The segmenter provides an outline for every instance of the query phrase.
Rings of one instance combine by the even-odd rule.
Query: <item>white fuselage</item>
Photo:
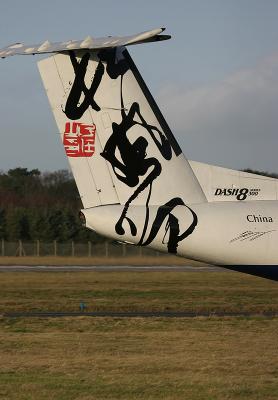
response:
[[[200,261],[220,265],[278,265],[278,201],[263,201],[241,202],[224,202],[193,204],[189,206],[177,206],[170,214],[179,221],[179,236],[191,226],[193,220],[192,211],[197,215],[197,222],[191,233],[177,244],[177,255]],[[133,236],[127,223],[124,227],[125,232],[120,235],[115,232],[115,225],[123,209],[122,205],[107,205],[83,210],[87,227],[116,240],[137,244],[140,240],[145,219],[146,207],[142,206],[130,206],[128,217],[137,225],[137,234]],[[148,246],[157,250],[168,252],[167,244],[169,240],[170,231],[167,227],[168,214],[157,228],[157,234]],[[159,206],[149,206],[149,225],[154,227]],[[150,233],[150,228],[145,235],[146,240]]]

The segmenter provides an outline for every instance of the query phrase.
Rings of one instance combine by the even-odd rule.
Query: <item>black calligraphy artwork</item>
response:
[[[124,205],[124,208],[115,226],[116,234],[125,235],[124,221],[128,222],[130,232],[133,236],[137,236],[137,228],[134,222],[128,216],[128,211],[131,204],[141,193],[147,191],[145,206],[146,210],[144,225],[138,245],[145,246],[150,244],[156,237],[165,221],[166,225],[164,238],[169,232],[167,248],[169,253],[177,253],[178,243],[191,234],[194,230],[198,222],[197,215],[188,207],[192,214],[193,220],[191,224],[184,232],[180,232],[180,227],[178,219],[173,212],[176,207],[180,205],[186,206],[181,198],[174,198],[159,208],[147,238],[145,238],[149,222],[149,203],[154,183],[163,170],[161,164],[155,156],[147,156],[147,150],[149,143],[145,136],[139,136],[134,140],[131,129],[135,126],[139,126],[147,136],[155,145],[159,153],[165,160],[170,161],[174,155],[178,155],[181,151],[171,132],[167,134],[169,129],[164,119],[161,124],[163,131],[157,127],[147,122],[141,111],[139,102],[134,101],[126,110],[123,92],[123,82],[125,74],[135,65],[131,63],[127,51],[117,53],[116,49],[102,50],[98,53],[98,63],[89,88],[85,85],[85,78],[90,57],[90,53],[85,53],[78,62],[74,52],[70,50],[70,58],[75,75],[74,81],[67,99],[64,112],[68,118],[73,120],[80,119],[86,110],[90,107],[96,111],[101,111],[101,106],[97,104],[94,98],[96,93],[100,87],[105,70],[110,79],[114,80],[120,77],[120,104],[121,122],[112,122],[112,131],[105,145],[101,156],[110,164],[117,179],[129,187],[135,189]],[[147,90],[143,81],[138,83],[142,90]],[[151,103],[155,101],[151,98],[146,99]],[[138,74],[133,68],[132,72]],[[160,115],[156,115],[159,121]]]
[[[146,246],[150,244],[155,238],[164,221],[167,219],[164,238],[169,230],[169,237],[167,245],[168,251],[170,253],[176,254],[177,252],[178,243],[183,240],[191,234],[194,230],[197,224],[198,220],[196,213],[189,207],[185,205],[181,198],[174,198],[165,204],[159,207],[154,221],[151,228],[148,238],[143,242],[143,236],[138,244]],[[191,212],[193,218],[192,222],[188,228],[184,232],[180,233],[179,219],[171,212],[178,206],[183,206]]]
[[[95,110],[99,112],[100,108],[93,98],[100,84],[105,70],[104,66],[100,60],[99,62],[95,74],[92,81],[91,88],[90,86],[89,90],[85,84],[85,77],[90,57],[90,53],[85,53],[80,62],[78,62],[73,51],[69,51],[71,61],[75,74],[75,78],[71,88],[71,90],[67,100],[64,112],[69,119],[74,120],[80,119],[89,106],[90,106]],[[80,100],[83,93],[84,99],[80,105]]]

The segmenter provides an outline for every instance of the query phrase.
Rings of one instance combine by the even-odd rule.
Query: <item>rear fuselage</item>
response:
[[[123,210],[123,205],[110,205],[83,210],[87,227],[116,240],[125,241],[136,244],[146,245],[157,250],[167,252],[176,252],[178,255],[203,262],[226,266],[243,265],[278,265],[278,201],[254,201],[250,202],[225,202],[193,204],[188,206],[179,205],[170,210],[156,206],[149,206],[149,227],[142,238],[146,213],[146,206],[131,206],[127,217],[134,223],[137,228],[136,234],[132,233],[128,223],[123,226],[124,230],[118,234],[115,229],[118,220]]]

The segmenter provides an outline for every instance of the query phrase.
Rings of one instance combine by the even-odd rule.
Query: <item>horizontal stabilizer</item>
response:
[[[47,40],[42,43],[34,45],[26,45],[22,43],[16,43],[0,49],[0,57],[4,58],[15,55],[29,55],[49,53],[58,53],[71,50],[80,50],[84,49],[97,50],[132,45],[148,42],[153,42],[170,39],[172,37],[168,35],[160,35],[166,28],[159,28],[150,31],[146,31],[138,34],[121,37],[117,36],[111,36],[99,38],[94,38],[89,36],[81,40],[73,40],[51,43]]]

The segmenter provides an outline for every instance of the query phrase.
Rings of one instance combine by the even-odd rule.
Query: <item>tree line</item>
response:
[[[81,224],[78,214],[82,205],[75,182],[71,173],[67,170],[60,170],[52,172],[46,172],[42,173],[37,169],[30,170],[18,167],[7,172],[0,172],[0,239],[11,241],[20,240],[26,241],[33,240],[51,241],[55,240],[60,241],[65,241],[72,240],[81,242],[90,241],[93,243],[103,241],[104,238],[85,228]],[[263,172],[249,169],[243,171],[278,178],[278,174]]]
[[[11,169],[7,172],[0,172],[0,239],[11,241],[20,240],[28,241],[32,240],[53,241],[51,240],[64,241],[73,240],[81,242],[87,241],[98,242],[105,240],[102,237],[82,226],[78,216],[79,211],[82,207],[82,205],[75,182],[70,172],[66,170],[62,170],[42,173],[37,169],[28,170],[27,168],[17,168]]]

